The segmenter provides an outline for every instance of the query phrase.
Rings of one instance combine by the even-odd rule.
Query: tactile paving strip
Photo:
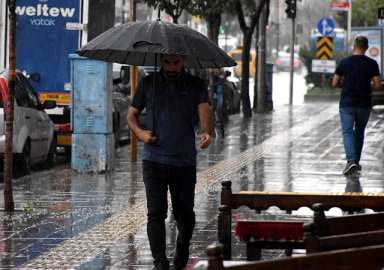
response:
[[[138,229],[146,224],[147,219],[146,212],[146,202],[143,201],[121,213],[115,215],[89,230],[59,245],[33,260],[23,265],[18,269],[74,269],[87,262],[92,260],[119,240]],[[201,192],[230,174],[251,163],[282,146],[287,144],[302,135],[324,122],[334,117],[338,110],[336,105],[331,105],[320,114],[288,130],[281,132],[257,146],[247,150],[232,158],[227,159],[197,174],[197,178],[196,193]]]

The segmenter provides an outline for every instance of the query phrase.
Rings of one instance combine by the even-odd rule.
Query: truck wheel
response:
[[[67,161],[71,161],[71,147],[65,147],[65,156]]]
[[[47,163],[49,168],[52,168],[56,166],[57,162],[57,151],[56,138],[54,137],[53,136],[52,140],[48,154],[46,160]]]
[[[30,152],[31,150],[29,142],[26,142],[23,148],[23,150],[18,159],[18,162],[16,163],[14,163],[13,170],[14,176],[17,177],[21,176],[28,175],[31,173],[30,164]]]

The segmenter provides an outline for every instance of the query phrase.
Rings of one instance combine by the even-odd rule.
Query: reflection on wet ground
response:
[[[146,235],[146,208],[144,186],[142,182],[140,157],[137,163],[129,163],[129,144],[116,150],[116,170],[107,174],[79,174],[72,171],[68,163],[59,166],[52,170],[34,171],[31,175],[14,180],[14,198],[16,207],[20,209],[33,202],[35,208],[33,212],[17,211],[11,214],[0,212],[0,239],[1,269],[100,269],[152,269],[152,260]],[[383,192],[384,107],[375,107],[368,126],[361,164],[363,168],[361,172],[347,177],[341,175],[345,162],[337,104],[306,104],[301,106],[277,106],[273,112],[266,114],[255,114],[251,119],[245,120],[239,115],[231,116],[225,138],[216,138],[209,149],[198,151],[198,182],[196,188],[196,208],[197,223],[191,246],[191,262],[196,258],[205,258],[205,249],[207,245],[217,242],[217,211],[220,201],[220,181],[231,180],[233,191],[248,190],[273,191],[334,192]],[[176,230],[171,213],[167,220],[168,254],[172,259],[175,246]],[[245,259],[244,246],[233,236],[232,243],[237,246],[233,250],[233,259]],[[264,250],[262,259],[284,256],[282,252],[274,250]],[[138,156],[141,152],[141,144],[138,143]]]

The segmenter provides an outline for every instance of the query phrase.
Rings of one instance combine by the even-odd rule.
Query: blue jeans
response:
[[[194,203],[196,179],[196,166],[176,166],[164,164],[143,160],[143,178],[146,190],[148,214],[147,231],[152,254],[155,264],[162,261],[168,261],[166,254],[166,236],[165,219],[167,218],[168,204],[167,192],[169,187],[172,203],[173,215],[178,229],[177,244],[182,244],[188,247],[193,234],[195,223]]]
[[[339,110],[342,128],[343,142],[346,154],[346,158],[348,162],[354,160],[359,163],[363,146],[365,129],[370,116],[371,110],[366,108],[348,107],[340,107]]]

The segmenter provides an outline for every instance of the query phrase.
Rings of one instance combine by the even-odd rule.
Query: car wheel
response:
[[[47,163],[49,168],[52,168],[56,166],[57,162],[57,149],[56,138],[54,137],[53,136],[52,140],[48,154],[46,159],[46,163]]]
[[[14,163],[13,170],[14,176],[17,177],[27,175],[31,173],[30,164],[30,152],[31,150],[29,142],[26,142],[23,148],[23,150],[18,159],[16,160],[19,162]]]

